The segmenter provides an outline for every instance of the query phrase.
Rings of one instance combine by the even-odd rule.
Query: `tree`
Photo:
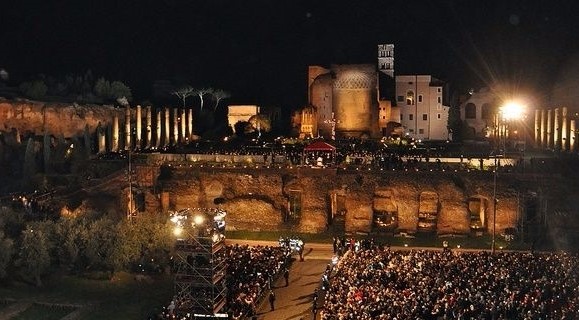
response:
[[[119,228],[117,223],[107,218],[101,218],[89,223],[87,231],[83,240],[85,247],[82,252],[89,268],[93,269],[113,272],[126,264],[127,257],[122,255],[122,251],[119,244]]]
[[[183,87],[177,90],[172,92],[172,94],[178,97],[182,102],[182,105],[184,109],[186,106],[186,99],[196,93],[195,89],[189,86],[185,86],[187,87]]]
[[[239,121],[234,124],[234,129],[236,136],[240,137],[244,137],[246,132],[247,128],[251,126],[249,122],[245,121]]]
[[[100,78],[99,78],[95,84],[94,88],[94,92],[96,96],[104,100],[109,100],[112,95],[110,82],[105,79],[102,77]]]
[[[229,98],[231,96],[230,93],[220,89],[217,89],[212,92],[213,97],[215,98],[216,102],[215,101],[214,111],[217,110],[218,105],[221,100]]]
[[[12,256],[14,252],[14,242],[12,239],[5,237],[4,232],[0,229],[0,279],[5,278],[7,273],[7,269],[10,264],[12,260]]]
[[[129,105],[128,99],[125,97],[123,96],[118,98],[117,97],[116,102],[120,105],[126,107],[130,106]]]
[[[105,79],[106,78],[100,77],[97,81],[94,86],[93,90],[96,96],[104,101],[112,101],[116,100],[120,98],[124,98],[129,102],[132,98],[132,94],[130,88],[122,82],[118,81],[113,81],[112,83]]]
[[[271,123],[270,119],[266,116],[261,114],[258,114],[253,116],[248,120],[249,124],[250,122],[251,128],[249,128],[250,132],[254,132],[257,131],[258,133],[271,131]]]
[[[19,88],[24,95],[30,98],[35,99],[39,99],[43,98],[46,94],[48,88],[44,82],[45,81],[39,80],[34,80],[36,81],[28,82],[23,82],[19,87]]]
[[[81,233],[86,232],[86,226],[83,222],[86,220],[80,219],[76,220],[63,218],[58,221],[55,225],[54,234],[55,238],[59,244],[56,248],[56,255],[55,253],[56,260],[59,265],[71,269],[79,266],[80,249],[83,248],[81,240]]]
[[[123,97],[130,101],[132,100],[132,96],[131,89],[122,82],[118,81],[113,81],[111,84],[111,92],[112,98],[116,99],[123,98]]]
[[[32,279],[38,287],[42,286],[41,276],[45,274],[48,271],[51,264],[50,257],[51,248],[48,235],[46,234],[46,230],[42,227],[41,223],[33,223],[27,227],[22,236],[22,241],[20,251],[19,265],[21,266],[20,272],[21,271],[25,277],[31,277]]]
[[[449,113],[448,120],[447,124],[448,132],[452,134],[452,141],[462,141],[463,137],[462,136],[463,126],[462,122],[460,118],[460,109],[458,105],[449,107]]]
[[[201,89],[196,89],[195,92],[199,97],[200,99],[200,110],[203,110],[204,101],[203,98],[205,95],[213,92],[213,90],[209,88],[199,88]]]

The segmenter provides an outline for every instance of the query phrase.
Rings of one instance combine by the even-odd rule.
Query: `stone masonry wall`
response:
[[[468,197],[475,196],[492,199],[492,176],[474,174],[462,176],[451,173],[418,173],[390,172],[382,174],[338,174],[331,170],[247,170],[236,172],[213,171],[191,168],[174,168],[169,179],[161,180],[161,189],[170,195],[170,209],[176,210],[187,207],[221,207],[227,210],[228,228],[242,230],[280,230],[290,228],[295,231],[317,233],[327,229],[331,213],[330,194],[336,190],[344,190],[346,211],[345,227],[348,232],[371,232],[375,200],[389,197],[388,205],[398,209],[399,231],[416,232],[420,205],[420,194],[426,191],[437,194],[439,204],[437,234],[465,234],[469,232]],[[497,231],[514,226],[517,222],[517,202],[515,194],[509,184],[498,182]],[[301,193],[301,218],[293,223],[283,222],[288,212],[289,191]],[[493,224],[491,215],[489,224]]]

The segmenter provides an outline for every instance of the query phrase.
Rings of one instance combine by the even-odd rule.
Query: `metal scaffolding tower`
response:
[[[175,309],[178,314],[189,314],[194,319],[198,317],[206,318],[218,314],[225,305],[227,292],[225,280],[226,270],[224,226],[223,219],[225,212],[214,209],[192,209],[188,208],[172,213],[171,221],[175,224],[174,233],[176,237],[174,263],[174,269]]]

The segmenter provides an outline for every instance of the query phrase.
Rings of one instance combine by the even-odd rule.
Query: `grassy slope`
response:
[[[136,281],[133,276],[123,273],[119,273],[111,280],[91,280],[75,277],[64,276],[47,279],[44,286],[39,288],[20,283],[0,287],[0,299],[9,298],[19,300],[29,300],[47,303],[89,305],[95,305],[95,308],[88,308],[83,312],[82,319],[146,319],[151,314],[167,303],[173,294],[172,278],[168,276],[162,276],[154,279],[149,283]],[[51,319],[48,312],[45,318],[35,318],[38,319]]]

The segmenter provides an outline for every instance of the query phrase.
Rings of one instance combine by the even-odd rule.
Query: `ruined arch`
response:
[[[484,196],[480,195],[473,195],[467,199],[467,206],[469,217],[469,224],[471,232],[483,232],[487,230],[488,220],[489,213],[491,209],[491,200]]]
[[[419,200],[418,224],[417,229],[419,231],[432,232],[436,231],[439,212],[440,208],[439,197],[438,193],[431,191],[424,191],[420,193]]]
[[[399,224],[398,215],[398,205],[393,188],[378,188],[375,192],[373,200],[373,220],[372,218],[373,229],[377,231],[383,231],[392,232],[398,229]]]

